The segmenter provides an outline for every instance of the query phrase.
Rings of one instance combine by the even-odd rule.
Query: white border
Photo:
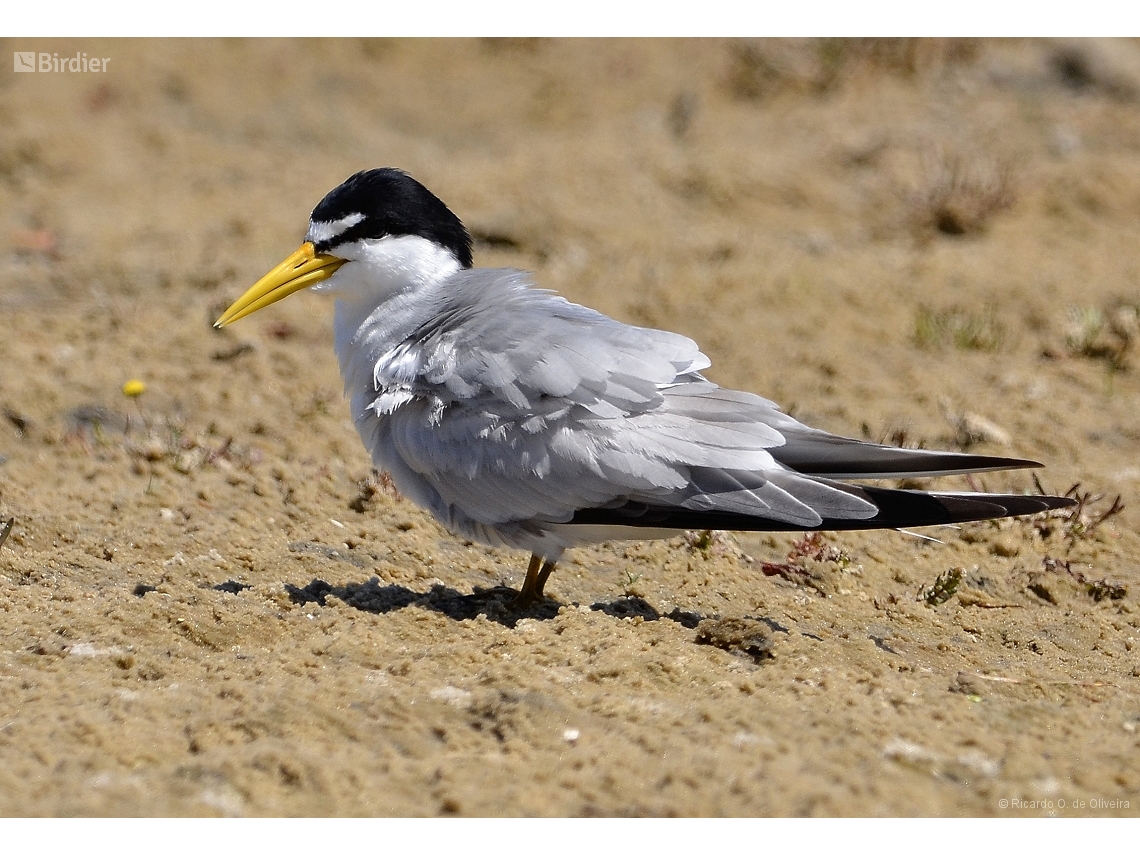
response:
[[[360,851],[370,853],[466,853],[495,855],[511,849],[548,855],[580,855],[584,852],[695,855],[720,842],[747,853],[839,853],[868,851],[881,855],[950,855],[1025,852],[1043,855],[1110,849],[1136,828],[1135,819],[1128,825],[1093,820],[1024,818],[1017,821],[937,819],[809,820],[782,819],[672,820],[543,820],[521,819],[495,820],[369,820],[185,820],[146,819],[0,820],[0,830],[14,851],[36,850],[56,852],[112,851],[122,855],[229,853],[272,852],[281,855]]]
[[[132,0],[58,0],[47,5],[24,1],[6,4],[4,29],[8,37],[143,36],[673,36],[1116,36],[1140,34],[1140,4],[1105,0],[1084,0],[1080,3],[967,0],[949,3],[900,2],[896,0],[805,0],[698,0],[579,0],[549,4],[520,0],[387,0],[331,0],[321,3],[280,0],[270,3],[241,0],[202,0],[174,5]]]

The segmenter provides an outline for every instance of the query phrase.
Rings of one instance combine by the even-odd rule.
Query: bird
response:
[[[353,420],[375,468],[387,474],[400,494],[426,510],[451,533],[467,540],[530,551],[527,574],[511,606],[524,609],[544,599],[546,582],[566,549],[613,540],[669,538],[686,530],[787,531],[898,529],[1032,514],[1075,504],[1066,497],[896,489],[857,482],[1039,467],[1035,461],[944,451],[901,448],[843,437],[804,425],[758,394],[721,387],[701,374],[712,364],[692,339],[672,332],[629,325],[536,286],[530,274],[512,268],[474,268],[472,235],[445,203],[405,171],[385,167],[357,172],[325,195],[312,211],[302,246],[242,294],[214,324],[219,329],[303,289],[334,297],[334,345]]]

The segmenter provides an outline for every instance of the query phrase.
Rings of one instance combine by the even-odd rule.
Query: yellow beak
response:
[[[311,242],[305,242],[298,250],[264,276],[235,301],[215,323],[216,328],[223,327],[286,297],[295,292],[316,284],[332,276],[346,261],[331,255],[317,254]]]

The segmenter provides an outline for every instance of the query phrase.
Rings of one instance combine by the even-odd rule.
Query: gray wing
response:
[[[428,483],[444,505],[488,526],[522,520],[568,522],[578,510],[636,501],[700,511],[743,513],[803,526],[818,525],[823,518],[870,518],[877,509],[865,499],[789,470],[772,456],[785,442],[784,429],[809,431],[759,396],[723,389],[699,375],[710,363],[692,340],[672,333],[629,326],[545,292],[528,288],[522,273],[472,270],[449,281],[418,332],[376,364],[376,396],[370,407],[386,417],[388,440],[404,464]]]

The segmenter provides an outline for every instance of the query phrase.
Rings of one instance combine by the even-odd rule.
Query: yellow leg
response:
[[[535,589],[535,593],[537,597],[542,598],[545,584],[552,572],[554,571],[556,562],[547,559],[538,575],[537,582]]]
[[[527,574],[520,592],[512,602],[511,607],[522,608],[528,607],[543,598],[543,589],[546,582],[555,567],[555,562],[548,560],[544,562],[540,555],[532,554],[528,567]]]

